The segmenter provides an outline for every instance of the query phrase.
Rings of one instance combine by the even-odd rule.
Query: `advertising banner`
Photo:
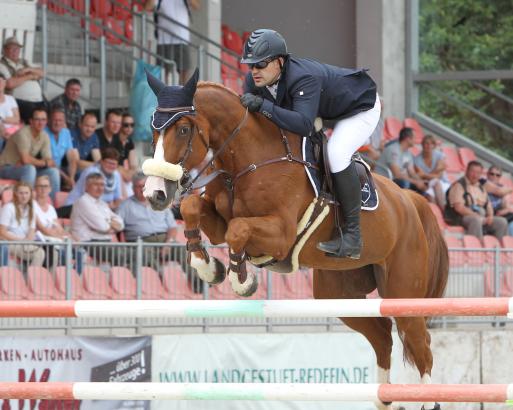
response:
[[[89,381],[136,382],[151,381],[151,337],[125,338],[56,337],[0,337],[0,382],[85,382]],[[67,401],[45,400],[36,401],[22,400],[0,400],[0,410],[51,410],[79,410],[150,409],[150,403],[143,401],[138,402],[130,401],[123,402],[115,401]]]

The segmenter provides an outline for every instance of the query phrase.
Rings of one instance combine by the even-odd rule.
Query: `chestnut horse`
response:
[[[210,148],[214,152],[215,160],[210,170],[225,170],[206,187],[204,195],[193,193],[183,199],[180,208],[186,227],[191,264],[205,280],[214,283],[224,280],[224,265],[210,257],[200,242],[199,229],[204,232],[212,244],[226,243],[238,259],[232,261],[232,265],[244,264],[243,252],[252,257],[269,255],[280,261],[287,256],[296,239],[298,223],[314,198],[303,164],[295,161],[276,161],[246,172],[250,164],[259,164],[286,155],[280,129],[261,114],[248,114],[234,92],[219,84],[204,82],[197,83],[197,77],[192,77],[184,87],[172,87],[194,96],[194,101],[185,113],[183,107],[159,107],[156,111],[180,113],[178,120],[154,133],[155,157],[142,167],[146,173],[160,178],[167,175],[167,179],[160,189],[152,188],[149,177],[145,189],[145,194],[155,209],[164,209],[187,183],[187,170],[200,166]],[[334,225],[333,211],[329,214],[308,239],[299,255],[300,266],[314,268],[313,286],[315,298],[364,298],[376,288],[382,298],[430,298],[442,296],[448,277],[448,251],[434,216],[425,199],[411,191],[401,189],[389,179],[374,174],[380,200],[379,208],[371,212],[363,211],[361,221],[363,247],[360,260],[329,257],[315,247],[317,243],[329,239]],[[425,318],[395,318],[404,347],[404,358],[417,366],[423,383],[429,383],[432,366],[432,353]],[[366,336],[377,356],[379,384],[388,382],[392,347],[392,321],[388,318],[363,318],[340,318],[346,325]],[[249,273],[234,275],[230,275],[233,289],[243,295],[254,291],[254,280]],[[293,157],[300,157],[301,143],[297,135],[285,132]],[[153,78],[148,80],[157,96],[166,86]],[[231,180],[232,190],[223,182],[226,175]],[[425,409],[434,408],[434,403],[425,403]],[[390,408],[390,404],[379,404],[380,408]],[[157,160],[162,161],[160,169]]]

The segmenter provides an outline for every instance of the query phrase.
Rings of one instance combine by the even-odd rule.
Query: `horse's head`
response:
[[[152,117],[154,156],[144,162],[142,168],[144,173],[149,176],[145,185],[144,193],[153,208],[159,210],[167,208],[177,193],[182,191],[182,187],[190,177],[188,170],[199,164],[205,156],[208,150],[208,142],[197,125],[196,112],[193,101],[198,79],[198,69],[184,86],[168,86],[147,72],[148,83],[157,97],[158,105]]]

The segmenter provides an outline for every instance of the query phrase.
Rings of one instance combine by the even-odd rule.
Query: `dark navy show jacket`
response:
[[[264,100],[260,112],[280,127],[303,136],[309,135],[312,131],[315,117],[320,117],[324,119],[342,119],[370,109],[374,106],[376,99],[376,84],[364,69],[348,69],[321,63],[314,60],[291,57],[287,57],[278,85],[276,101],[266,87],[256,87],[250,72],[246,77],[243,91],[263,96]]]

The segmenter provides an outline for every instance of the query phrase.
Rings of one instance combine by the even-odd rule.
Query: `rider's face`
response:
[[[257,87],[263,87],[272,84],[276,82],[281,72],[281,64],[283,64],[283,58],[279,58],[275,59],[268,63],[267,67],[259,69],[255,66],[251,67],[251,72],[254,82]]]

